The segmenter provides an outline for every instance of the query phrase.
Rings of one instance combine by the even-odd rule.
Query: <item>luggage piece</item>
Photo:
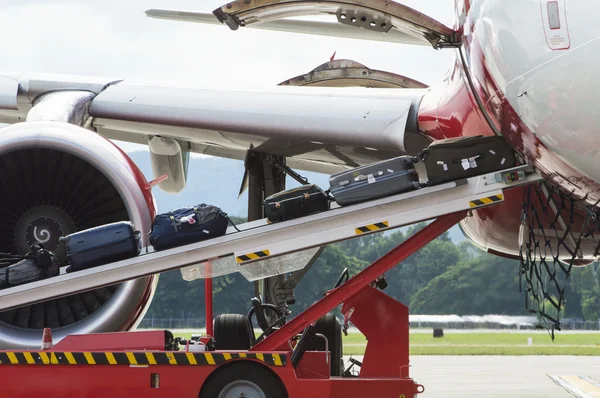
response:
[[[344,206],[414,190],[420,187],[418,174],[414,166],[415,157],[407,156],[401,156],[395,158],[367,165],[357,168],[335,174],[330,177],[330,190],[336,201],[340,206]]]
[[[45,250],[39,245],[30,251],[25,259],[0,270],[0,287],[11,287],[59,275],[60,271],[57,259],[52,252]]]
[[[198,242],[222,236],[226,233],[229,221],[227,214],[217,207],[212,205],[202,204],[197,206],[182,208],[163,214],[157,216],[153,223],[149,243],[158,251]]]
[[[430,184],[436,184],[484,174],[495,171],[510,168],[516,166],[516,157],[514,151],[502,137],[496,136],[478,136],[474,137],[464,137],[448,139],[433,142],[419,155],[425,164]]]
[[[140,232],[135,230],[133,224],[130,222],[121,221],[96,227],[74,233],[65,237],[59,239],[66,244],[68,262],[69,266],[66,270],[68,273],[91,268],[102,265],[138,256],[141,251],[141,236]]]
[[[274,194],[266,198],[263,203],[264,208],[264,212],[269,222],[274,223],[289,220],[324,211],[329,210],[331,198],[319,187],[315,184],[309,184]]]

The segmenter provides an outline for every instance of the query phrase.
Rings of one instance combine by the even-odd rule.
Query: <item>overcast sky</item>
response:
[[[2,0],[0,23],[1,70],[104,76],[154,82],[179,86],[243,88],[257,88],[273,86],[288,78],[306,73],[323,63],[337,50],[337,59],[346,58],[360,62],[371,68],[390,71],[408,76],[428,84],[433,84],[442,79],[454,56],[451,50],[437,51],[429,47],[414,46],[243,29],[234,32],[225,27],[147,18],[144,11],[150,8],[163,8],[204,12],[209,12],[224,4],[224,0],[61,0]],[[409,0],[404,3],[450,26],[453,22],[453,0]]]
[[[436,51],[428,47],[402,45],[244,29],[233,32],[225,27],[152,19],[145,16],[144,11],[150,8],[165,8],[205,12],[210,12],[224,3],[223,0],[100,0],[84,1],[74,0],[3,0],[0,15],[0,31],[2,55],[1,69],[123,77],[143,80],[174,81],[184,84],[236,87],[257,87],[276,84],[290,77],[307,72],[324,62],[337,50],[337,58],[350,58],[376,69],[383,69],[406,75],[431,84],[441,79],[452,57],[451,51]],[[449,25],[453,23],[453,0],[410,0],[405,3]]]

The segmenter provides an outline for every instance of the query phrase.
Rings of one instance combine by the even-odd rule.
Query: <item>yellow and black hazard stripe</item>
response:
[[[271,255],[269,250],[261,250],[263,251],[259,251],[242,255],[238,256],[236,256],[236,262],[239,263],[248,262],[246,261],[254,260],[267,257]]]
[[[483,198],[476,200],[470,201],[469,203],[471,208],[483,206],[501,202],[505,200],[503,194],[497,194],[499,195],[494,195]]]
[[[234,359],[255,359],[271,366],[285,366],[287,362],[287,355],[281,354],[251,353],[247,352],[239,353],[227,353],[205,352],[201,353],[183,352],[71,352],[46,351],[31,352],[1,351],[0,356],[0,365],[132,365],[186,365],[217,366]]]
[[[388,221],[385,221],[381,222],[356,228],[355,229],[356,234],[359,235],[370,232],[376,231],[387,228],[389,227],[389,223]]]

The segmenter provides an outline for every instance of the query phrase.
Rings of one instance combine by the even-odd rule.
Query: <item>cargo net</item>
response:
[[[525,292],[525,306],[527,311],[536,315],[536,329],[546,329],[554,341],[554,330],[561,330],[560,318],[565,304],[565,289],[573,267],[582,262],[581,251],[582,242],[593,237],[598,228],[598,207],[576,208],[575,201],[572,197],[553,187],[549,188],[545,183],[530,185],[524,189],[521,220],[521,229],[519,235],[520,257],[520,289]],[[597,256],[600,249],[597,245],[594,255]]]

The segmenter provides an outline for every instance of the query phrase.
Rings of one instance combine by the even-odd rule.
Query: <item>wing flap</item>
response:
[[[143,86],[120,83],[107,88],[92,101],[89,111],[90,116],[102,120],[103,128],[114,129],[123,121],[153,125],[164,131],[170,126],[182,129],[200,130],[195,139],[202,143],[238,147],[247,143],[249,138],[256,145],[270,139],[280,139],[294,141],[404,151],[404,134],[411,105],[422,97],[424,90],[366,89],[282,87],[269,91],[235,91]],[[241,138],[236,142],[238,134]]]

